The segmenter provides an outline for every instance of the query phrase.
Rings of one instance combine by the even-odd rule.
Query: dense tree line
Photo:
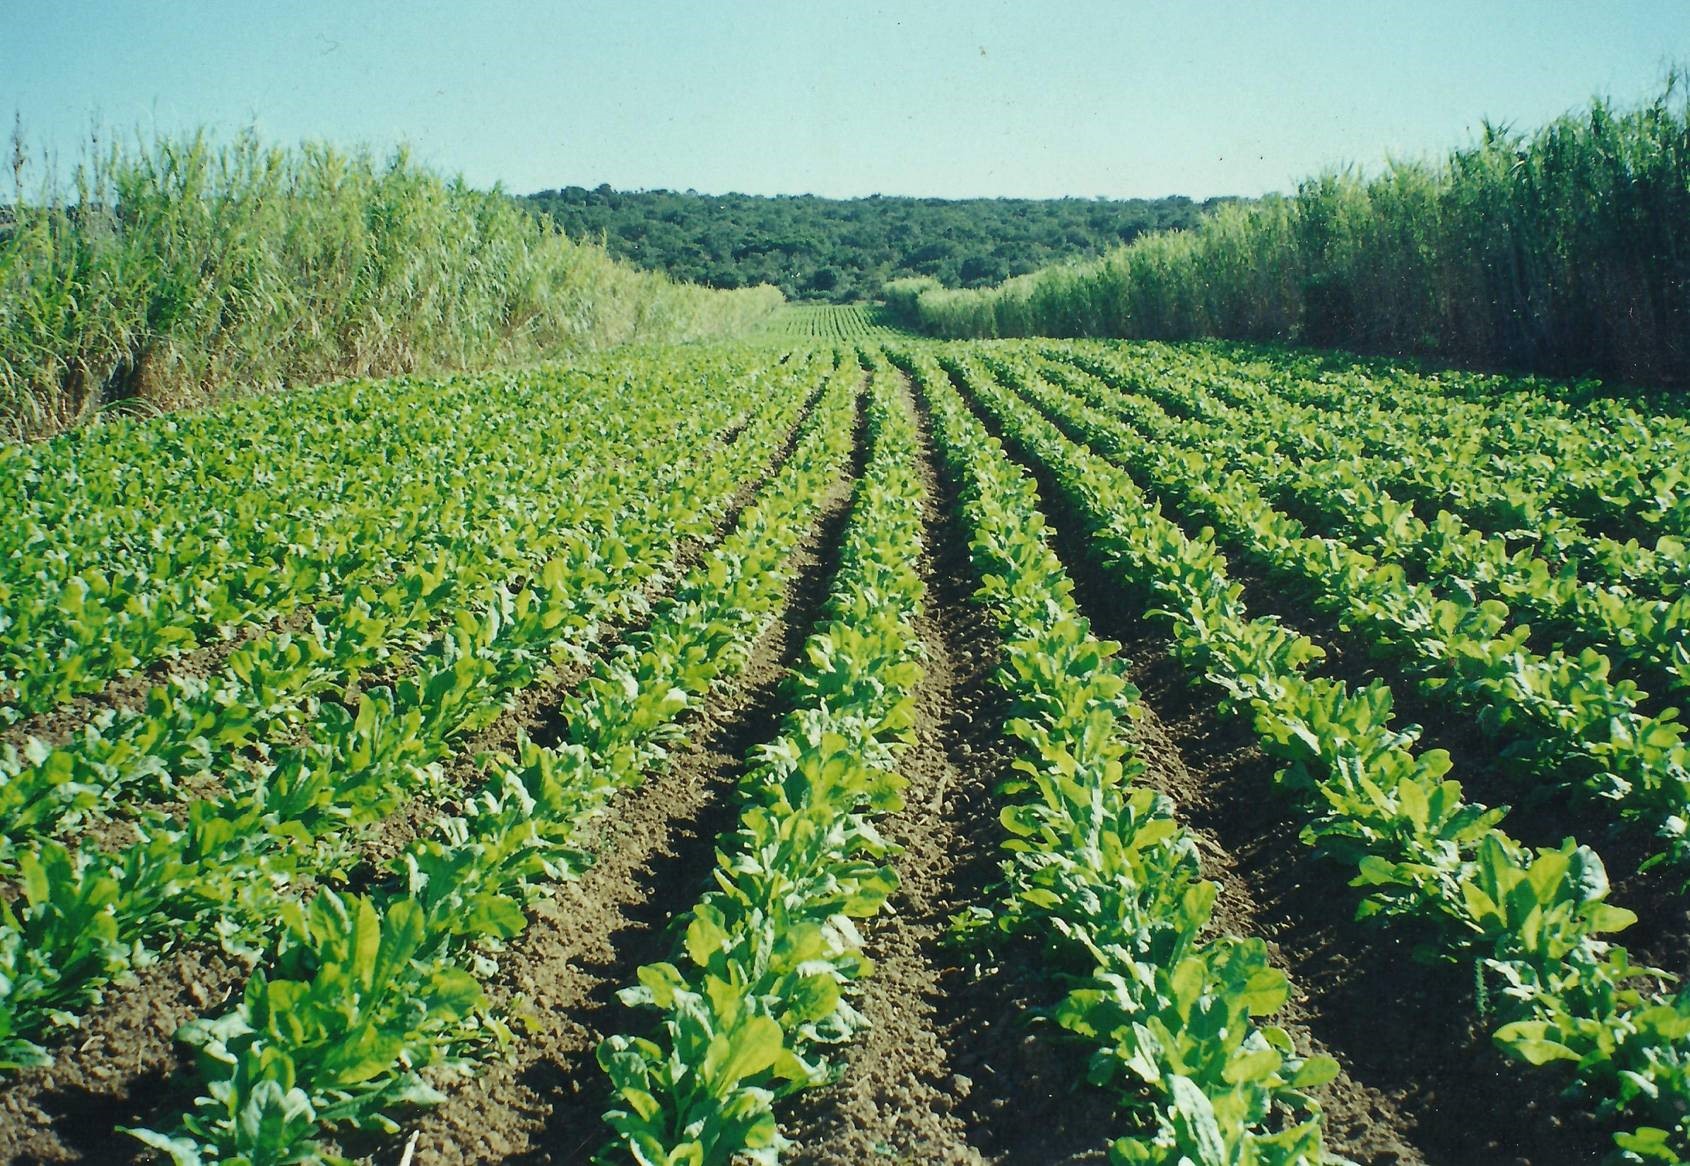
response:
[[[684,280],[726,289],[774,283],[790,298],[846,302],[876,298],[884,280],[925,275],[951,287],[982,287],[1062,261],[1098,256],[1149,231],[1190,227],[1219,199],[1201,203],[1179,196],[1151,200],[1055,199],[947,199],[873,196],[849,200],[801,196],[708,195],[663,190],[624,192],[602,185],[594,189],[572,186],[527,196],[528,205],[547,214],[571,237],[601,239],[613,255]]]

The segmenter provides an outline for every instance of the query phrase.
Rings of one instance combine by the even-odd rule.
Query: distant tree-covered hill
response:
[[[1151,200],[1055,199],[946,199],[874,196],[848,200],[801,196],[706,195],[661,190],[624,192],[602,185],[594,189],[573,186],[526,196],[531,208],[547,213],[571,237],[602,237],[612,254],[681,279],[727,289],[764,283],[779,285],[789,298],[845,302],[875,298],[884,280],[927,274],[949,286],[978,287],[1068,259],[1088,258],[1150,230],[1191,227],[1219,198],[1201,204],[1180,196]]]

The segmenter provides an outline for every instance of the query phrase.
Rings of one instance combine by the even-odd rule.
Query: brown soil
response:
[[[615,993],[634,982],[638,966],[668,957],[674,944],[673,921],[704,889],[715,860],[715,842],[737,819],[734,791],[749,749],[772,738],[786,709],[782,685],[822,607],[856,472],[843,476],[825,500],[819,520],[792,557],[786,610],[755,644],[748,668],[690,724],[688,738],[659,774],[613,804],[590,844],[597,861],[567,886],[500,958],[501,970],[488,989],[496,1007],[533,1020],[506,1059],[486,1065],[476,1078],[451,1091],[445,1105],[417,1116],[415,1166],[502,1162],[542,1164],[587,1162],[609,1136],[600,1116],[610,1105],[608,1086],[593,1056],[599,1043],[613,1033],[643,1030],[651,1017],[626,1009]],[[400,1146],[386,1146],[368,1156],[370,1162],[398,1161]]]
[[[1182,818],[1202,841],[1206,874],[1222,884],[1217,924],[1234,933],[1265,937],[1276,964],[1290,975],[1295,999],[1285,1013],[1292,1031],[1340,1062],[1344,1075],[1321,1093],[1333,1150],[1366,1164],[1530,1164],[1558,1166],[1599,1162],[1608,1145],[1606,1134],[1589,1114],[1556,1097],[1566,1074],[1515,1065],[1493,1049],[1479,1013],[1470,972],[1416,961],[1413,948],[1426,937],[1399,923],[1373,927],[1353,920],[1359,894],[1347,886],[1349,871],[1316,855],[1298,839],[1299,817],[1271,782],[1277,765],[1259,749],[1248,724],[1215,713],[1217,695],[1171,657],[1164,632],[1144,618],[1146,596],[1127,594],[1094,559],[1079,516],[1061,501],[1052,480],[1012,441],[1005,444],[1036,475],[1064,557],[1076,577],[1076,597],[1101,634],[1120,641],[1148,711],[1143,730],[1149,777],[1176,798]]]
[[[865,949],[877,964],[858,1004],[872,1025],[848,1050],[839,1084],[798,1097],[783,1125],[795,1144],[789,1160],[802,1166],[853,1166],[864,1162],[1053,1164],[1100,1161],[1116,1126],[1107,1097],[1083,1083],[1084,1058],[1035,1017],[1056,993],[1028,951],[1005,951],[995,962],[946,941],[948,920],[971,905],[987,903],[999,871],[1000,826],[994,792],[1013,755],[998,729],[1003,713],[990,679],[1002,651],[971,595],[975,585],[950,483],[939,480],[930,455],[923,458],[927,550],[922,565],[928,593],[917,631],[926,651],[914,743],[899,766],[909,781],[905,809],[886,818],[884,831],[906,849],[894,862],[901,882],[888,910],[865,928]]]
[[[158,1107],[180,1096],[178,1078],[192,1062],[172,1041],[176,1029],[188,1020],[224,1009],[235,997],[248,969],[213,947],[200,946],[177,953],[138,973],[133,983],[110,989],[108,1005],[95,1010],[71,1041],[56,1050],[53,1066],[25,1071],[8,1081],[0,1096],[0,1163],[15,1166],[55,1163],[123,1163],[140,1157],[140,1144],[114,1130],[119,1125],[143,1126],[157,1119]]]

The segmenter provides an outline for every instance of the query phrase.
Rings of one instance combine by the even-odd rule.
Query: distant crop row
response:
[[[827,342],[853,342],[873,338],[884,338],[896,334],[881,321],[881,311],[878,307],[858,304],[841,305],[792,304],[779,309],[760,330],[761,334],[786,340],[805,339]]]

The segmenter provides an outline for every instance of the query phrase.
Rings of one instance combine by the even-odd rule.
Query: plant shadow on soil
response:
[[[1406,1163],[1566,1166],[1599,1162],[1611,1143],[1595,1117],[1556,1095],[1571,1079],[1564,1070],[1518,1066],[1494,1049],[1480,1015],[1472,973],[1461,968],[1415,960],[1414,949],[1426,936],[1396,922],[1375,926],[1354,920],[1361,894],[1348,886],[1350,872],[1299,841],[1300,820],[1272,780],[1279,766],[1261,751],[1247,721],[1218,715],[1215,694],[1172,656],[1167,635],[1144,615],[1155,603],[1144,593],[1132,593],[1095,554],[1082,517],[1064,498],[1051,477],[957,384],[979,417],[1034,476],[1055,531],[1057,549],[1076,580],[1075,598],[1099,634],[1120,642],[1133,681],[1166,736],[1146,752],[1152,775],[1174,799],[1181,819],[1206,839],[1204,869],[1224,885],[1216,923],[1231,932],[1262,936],[1294,986],[1289,1028],[1308,1033],[1343,1065],[1344,1075],[1321,1094],[1333,1149],[1372,1166]],[[1257,613],[1282,608],[1280,593],[1235,574],[1260,597],[1273,596]],[[1158,745],[1171,747],[1175,763],[1158,762]]]

